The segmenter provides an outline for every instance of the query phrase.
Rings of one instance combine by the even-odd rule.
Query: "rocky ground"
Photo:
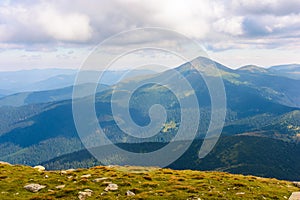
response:
[[[169,169],[137,167],[129,166],[125,167],[117,166],[99,166],[88,169],[72,169],[57,171],[45,171],[43,166],[32,167],[19,165],[11,165],[0,161],[0,200],[11,199],[78,199],[82,200],[87,199],[192,199],[278,199],[288,199],[293,192],[300,191],[296,183],[252,176],[235,175],[219,172],[207,172],[187,170],[173,170]]]

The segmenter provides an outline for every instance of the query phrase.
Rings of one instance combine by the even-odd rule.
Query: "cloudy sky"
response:
[[[142,27],[160,27],[173,30],[185,35],[201,44],[206,50],[210,57],[232,68],[248,64],[253,64],[266,67],[272,65],[291,63],[300,63],[300,0],[186,0],[182,1],[170,0],[161,1],[115,0],[100,1],[94,0],[51,0],[47,1],[29,0],[1,0],[0,5],[0,70],[11,70],[54,67],[63,68],[78,68],[96,45],[105,39],[120,32]]]

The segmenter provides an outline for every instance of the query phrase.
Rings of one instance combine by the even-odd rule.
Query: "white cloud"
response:
[[[212,11],[212,5],[209,4],[209,1],[192,1],[188,0],[184,1],[176,0],[178,1],[161,1],[161,3],[157,2],[152,8],[154,12],[152,16],[153,21],[152,23],[158,24],[161,26],[168,27],[175,30],[192,37],[197,38],[204,38],[209,32],[210,28],[210,24],[209,22],[212,17],[214,17],[214,13]]]
[[[249,14],[268,15],[288,15],[292,13],[299,13],[300,1],[298,0],[246,0],[233,0],[228,2],[228,7],[232,13],[233,12],[234,12],[245,15]]]
[[[225,19],[227,18],[222,18],[217,21],[213,24],[214,29],[220,32],[226,33],[232,35],[242,35],[243,33],[243,26],[242,28],[243,17],[231,17],[233,18]]]
[[[0,7],[0,31],[1,29],[0,38],[0,42],[23,43],[35,43],[48,42],[52,40],[81,42],[90,39],[92,35],[92,29],[89,23],[89,17],[81,13],[67,12],[62,12],[55,8],[54,6],[47,3],[42,3],[40,4],[28,6],[24,5],[4,6]]]
[[[149,1],[133,0],[112,0],[108,1],[86,0],[53,0],[49,1],[43,0],[16,0],[14,1],[0,1],[0,50],[24,49],[28,51],[53,52],[58,48],[77,49],[81,47],[90,47],[117,33],[135,28],[148,27],[162,27],[177,31],[205,44],[208,49],[216,52],[225,51],[229,49],[245,49],[249,48],[268,49],[299,49],[300,33],[300,0],[201,0],[166,0],[162,1],[156,0]],[[132,37],[132,41],[122,41],[121,45],[141,40]],[[164,38],[154,38],[162,42]],[[141,42],[149,42],[145,39]]]
[[[95,44],[112,35],[117,33],[139,27],[162,27],[171,29],[177,31],[195,39],[208,42],[212,44],[226,41],[235,37],[248,39],[252,38],[255,44],[255,37],[259,36],[276,34],[276,37],[280,37],[279,33],[283,36],[298,33],[297,28],[299,25],[299,14],[296,13],[298,3],[300,6],[300,1],[294,0],[287,2],[283,0],[204,0],[200,1],[192,0],[168,0],[162,1],[154,0],[149,2],[147,1],[131,0],[127,1],[115,0],[100,2],[93,0],[79,1],[81,0],[51,1],[33,1],[30,0],[23,2],[0,4],[0,42],[5,43],[22,43],[28,46],[38,44],[45,43],[45,45],[54,44],[70,44],[74,43]]]
[[[46,4],[47,5],[42,5],[38,7],[37,16],[36,22],[45,33],[50,37],[56,40],[80,42],[89,40],[92,35],[92,29],[89,24],[89,17],[83,14],[79,13],[64,13],[60,12],[54,8],[50,5]]]

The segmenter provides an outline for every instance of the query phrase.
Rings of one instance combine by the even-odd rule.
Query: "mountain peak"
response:
[[[205,72],[214,71],[214,68],[217,68],[222,75],[224,73],[222,72],[232,73],[234,70],[231,69],[209,58],[201,56],[199,56],[188,62],[178,67],[177,68],[178,71],[185,71],[193,69],[192,65],[198,68],[199,71]]]
[[[253,73],[267,73],[267,70],[264,68],[254,65],[245,65],[247,66],[243,66],[237,69],[239,71],[247,71]]]

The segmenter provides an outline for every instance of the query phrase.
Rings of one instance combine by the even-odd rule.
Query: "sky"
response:
[[[110,37],[121,32],[146,27],[159,27],[173,30],[185,35],[200,44],[206,51],[209,57],[231,68],[237,68],[244,65],[252,64],[264,67],[275,65],[293,63],[300,63],[300,0],[183,0],[156,0],[147,1],[135,0],[109,0],[105,1],[91,0],[17,0],[13,1],[4,0],[0,2],[0,71],[40,68],[79,68],[97,44]],[[169,59],[168,55],[164,58],[160,54],[158,59]]]

